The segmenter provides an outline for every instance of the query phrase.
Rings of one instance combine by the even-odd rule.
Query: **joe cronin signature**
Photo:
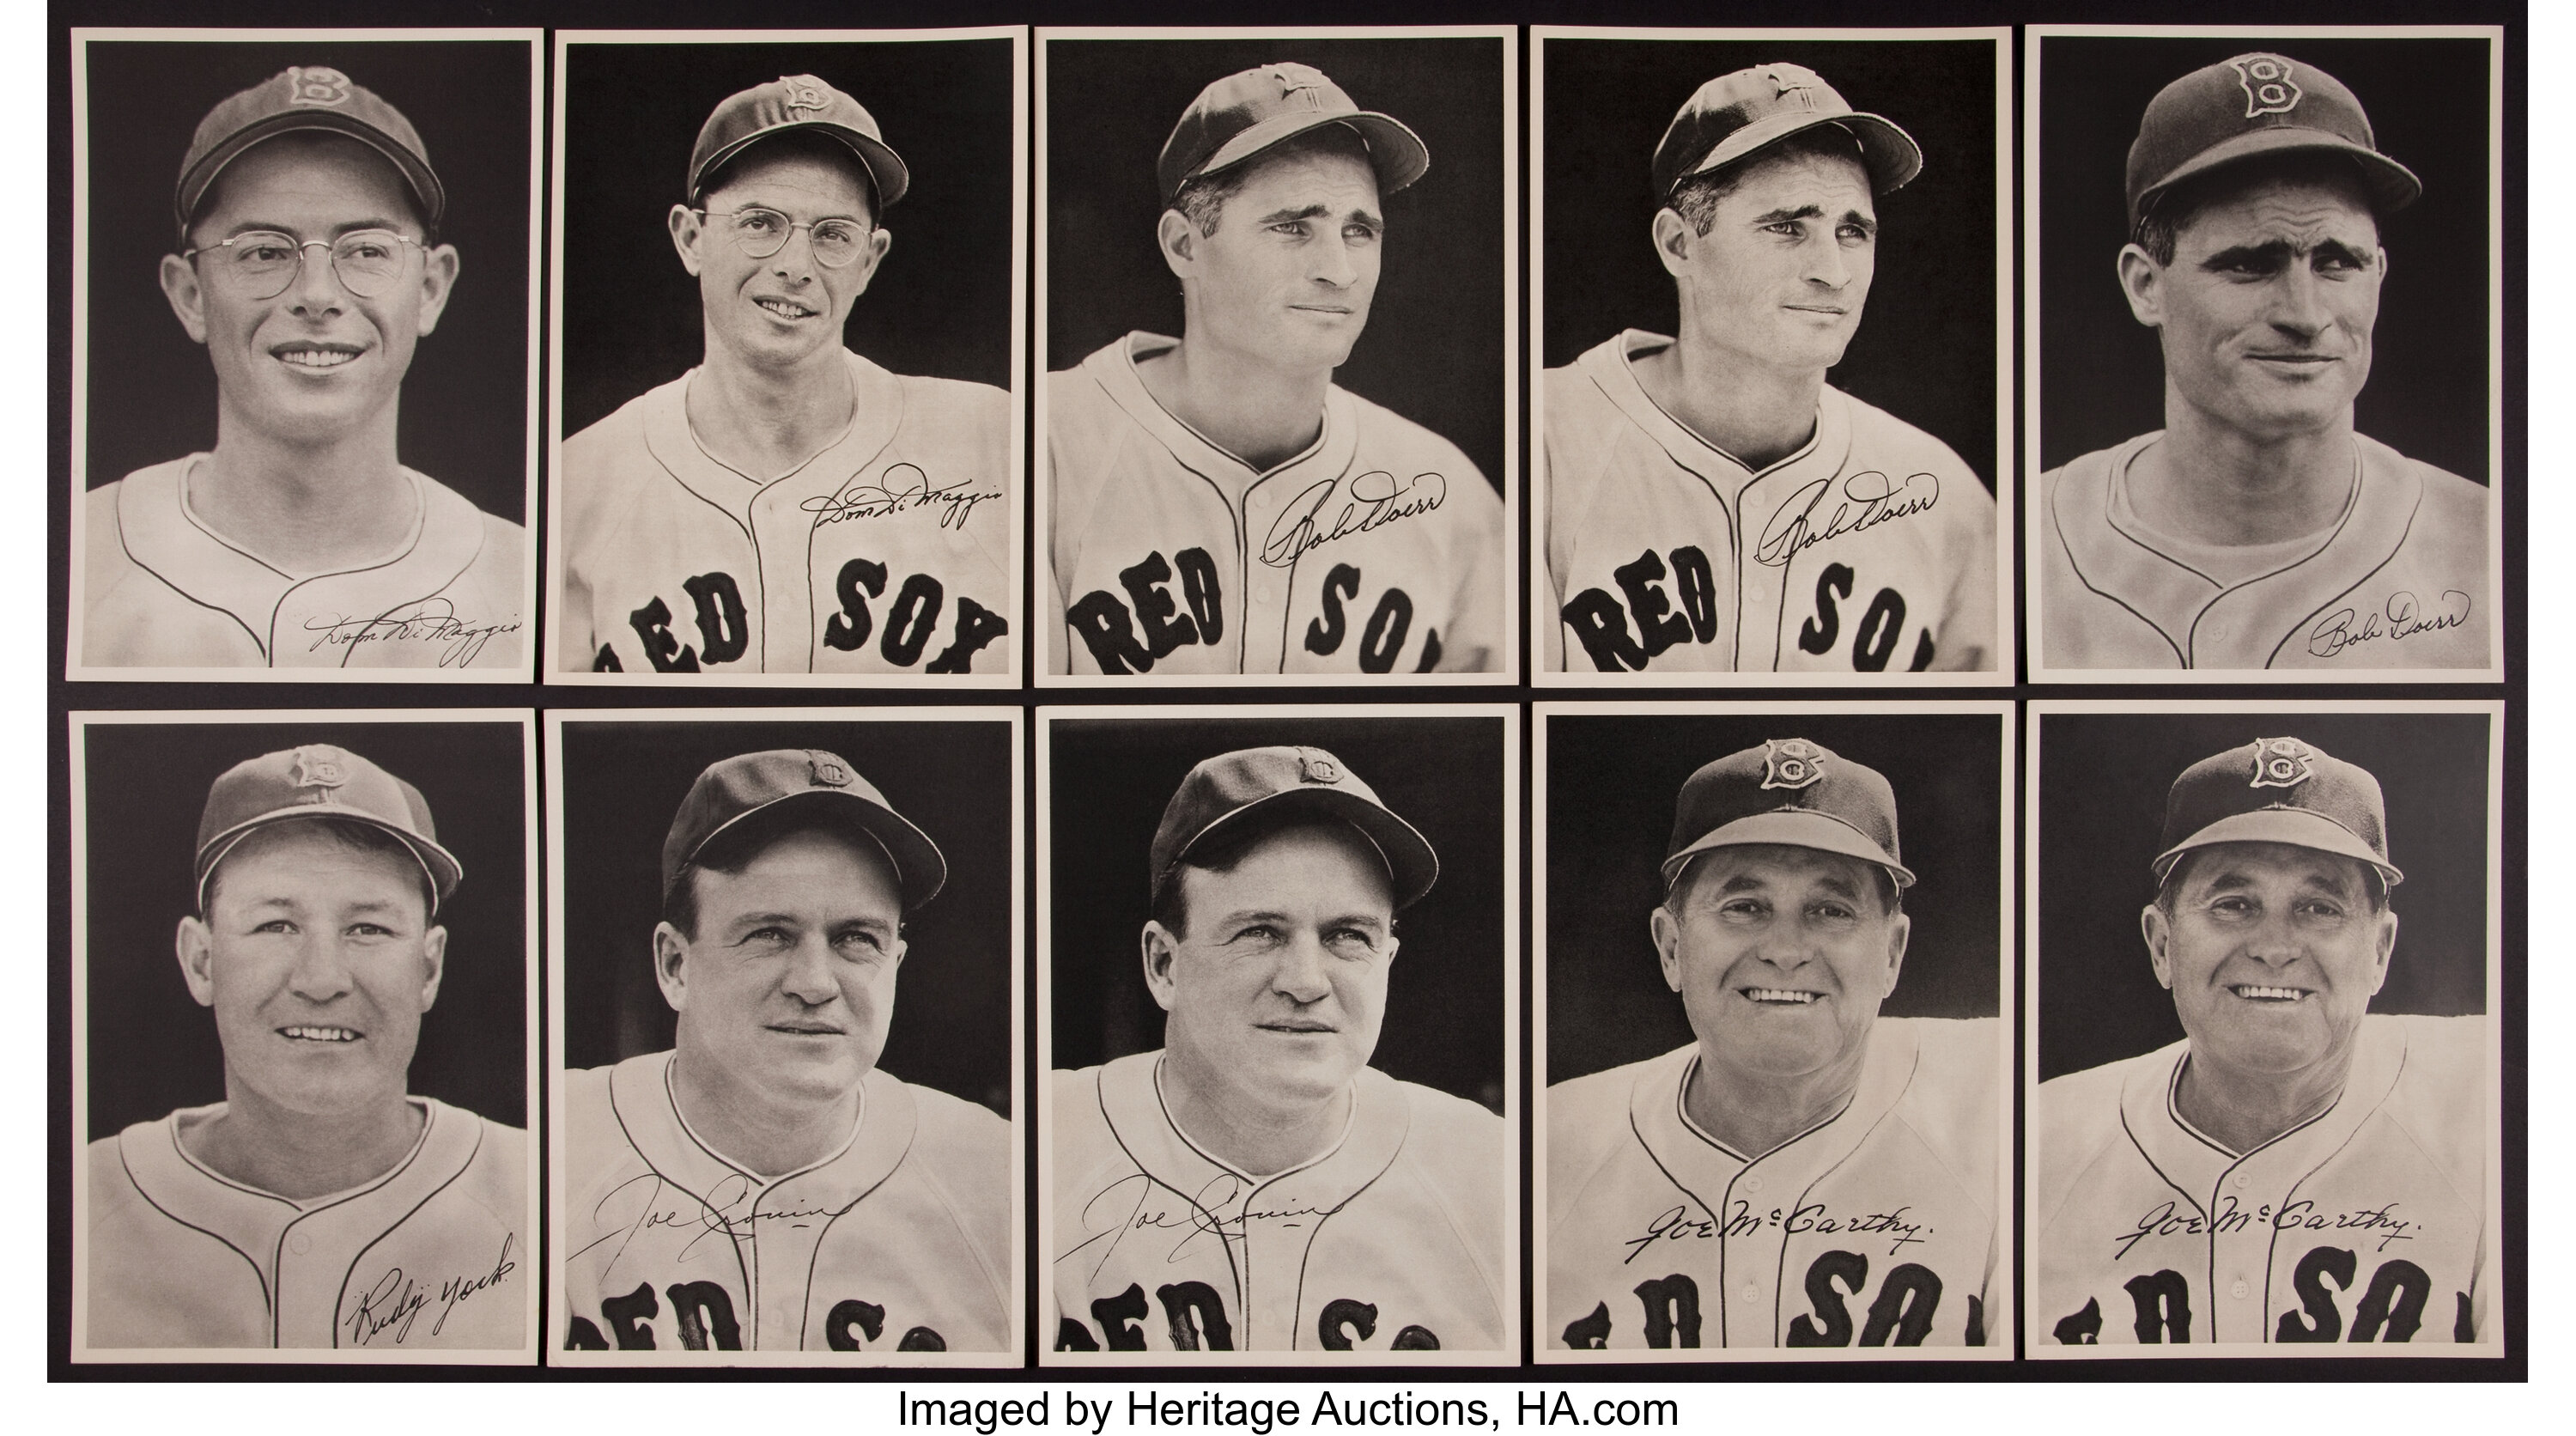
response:
[[[1325,543],[1385,527],[1407,517],[1434,512],[1446,501],[1446,479],[1439,473],[1423,473],[1401,480],[1388,471],[1372,470],[1348,478],[1345,500],[1330,515],[1326,513],[1342,480],[1325,478],[1291,497],[1265,537],[1260,551],[1261,563],[1274,568],[1292,568],[1304,554]]]
[[[474,1296],[497,1288],[519,1265],[512,1257],[516,1233],[504,1233],[495,1264],[487,1271],[445,1277],[434,1290],[395,1267],[386,1271],[352,1306],[343,1322],[354,1345],[367,1346],[389,1330],[393,1344],[407,1343],[421,1313],[435,1304],[437,1312],[427,1334],[438,1336],[455,1307]]]
[[[1711,1216],[1694,1216],[1690,1207],[1675,1206],[1652,1219],[1640,1235],[1623,1240],[1630,1252],[1622,1264],[1630,1263],[1659,1242],[1753,1236],[1768,1227],[1787,1235],[1818,1234],[1887,1236],[1891,1257],[1908,1245],[1920,1244],[1931,1229],[1907,1218],[1911,1206],[1901,1206],[1890,1212],[1835,1215],[1821,1202],[1786,1210],[1775,1208],[1757,1216],[1746,1202],[1732,1203],[1723,1222]]]
[[[1939,499],[1940,479],[1931,473],[1915,473],[1896,481],[1881,471],[1869,470],[1840,477],[1840,496],[1833,497],[1837,481],[1829,476],[1796,489],[1767,522],[1754,551],[1755,561],[1766,566],[1785,566],[1807,547],[1932,509]]]
[[[355,649],[368,643],[417,643],[446,645],[436,661],[440,667],[470,666],[494,636],[517,631],[524,625],[517,619],[477,623],[458,618],[452,602],[441,596],[410,603],[375,617],[308,618],[305,631],[314,635],[308,653],[335,645]]]
[[[2471,605],[2470,595],[2456,589],[2443,591],[2429,611],[2410,590],[2392,593],[2381,610],[2362,615],[2352,608],[2344,608],[2322,618],[2307,636],[2307,650],[2313,657],[2333,658],[2363,644],[2380,639],[2400,640],[2422,633],[2430,633],[2463,626],[2468,621]]]
[[[1288,1205],[1267,1208],[1250,1206],[1243,1179],[1223,1173],[1194,1194],[1184,1194],[1141,1172],[1111,1183],[1087,1201],[1082,1216],[1083,1229],[1092,1233],[1062,1253],[1067,1257],[1094,1243],[1117,1238],[1128,1232],[1177,1232],[1181,1234],[1163,1258],[1168,1263],[1179,1263],[1201,1238],[1213,1236],[1226,1243],[1246,1237],[1256,1226],[1273,1223],[1285,1229],[1317,1225],[1341,1208]],[[1231,1216],[1220,1214],[1237,1199],[1246,1199],[1244,1210]]]
[[[1002,498],[1000,491],[977,492],[968,480],[934,486],[923,469],[911,463],[897,463],[883,470],[872,484],[855,479],[832,494],[809,497],[801,502],[800,510],[814,515],[813,528],[854,519],[890,517],[932,506],[940,509],[939,526],[962,531],[977,504]]]
[[[573,1259],[612,1241],[618,1244],[608,1263],[613,1268],[618,1257],[639,1234],[664,1229],[693,1233],[672,1259],[686,1263],[711,1237],[754,1238],[762,1222],[803,1226],[836,1218],[856,1205],[856,1200],[841,1207],[805,1206],[762,1208],[757,1205],[766,1188],[748,1176],[732,1173],[710,1187],[703,1200],[665,1183],[659,1174],[647,1171],[606,1191],[594,1207],[593,1222],[602,1235],[570,1253]],[[610,1208],[623,1198],[637,1201],[637,1210],[631,1219],[611,1214]],[[665,1191],[680,1200],[665,1204]]]
[[[2276,1211],[2268,1202],[2248,1210],[2230,1196],[2217,1204],[2213,1215],[2181,1211],[2175,1202],[2167,1201],[2139,1216],[2132,1230],[2113,1239],[2117,1258],[2125,1259],[2135,1245],[2150,1237],[2224,1235],[2266,1225],[2276,1231],[2326,1231],[2378,1233],[2377,1251],[2384,1252],[2392,1241],[2413,1240],[2412,1234],[2421,1224],[2393,1216],[2394,1201],[2375,1208],[2363,1208],[2337,1213],[2320,1211],[2312,1201],[2302,1200],[2283,1205]]]

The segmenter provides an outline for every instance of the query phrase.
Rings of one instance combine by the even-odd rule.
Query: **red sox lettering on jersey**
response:
[[[1509,1135],[1501,1120],[1479,1106],[1363,1067],[1354,1083],[1350,1125],[1339,1145],[1305,1165],[1270,1177],[1253,1178],[1207,1157],[1172,1124],[1157,1090],[1158,1051],[1054,1076],[1054,1348],[1059,1351],[1314,1351],[1499,1350],[1512,1340],[1502,1264],[1510,1258],[1501,1180],[1514,1179]]]
[[[251,1188],[203,1167],[181,1145],[180,1133],[221,1115],[222,1103],[135,1125],[89,1146],[90,1203],[86,1282],[89,1349],[315,1348],[363,1351],[519,1351],[526,1345],[530,1279],[525,1134],[432,1099],[414,1098],[424,1117],[420,1141],[393,1169],[352,1190],[299,1201]]]
[[[891,373],[854,354],[846,354],[856,399],[852,425],[837,441],[788,475],[761,483],[718,462],[698,443],[685,414],[689,375],[648,392],[564,443],[566,558],[558,662],[568,669],[638,673],[995,673],[1010,664],[1010,532],[1015,516],[1008,394],[991,386]]]
[[[984,1108],[873,1069],[863,1082],[861,1118],[849,1146],[811,1167],[766,1179],[706,1147],[681,1117],[669,1088],[670,1052],[569,1074],[566,1282],[558,1347],[573,1350],[795,1350],[890,1353],[1008,1350],[1018,1308],[1009,1283],[1009,1126]]]
[[[2131,462],[2163,437],[2160,430],[2084,456],[2044,475],[2040,517],[2041,661],[2054,668],[2364,670],[2396,668],[2486,668],[2492,661],[2487,490],[2356,433],[2353,496],[2332,528],[2309,538],[2241,553],[2187,543],[2149,530],[2131,509],[2126,488]]]
[[[1574,364],[1547,372],[1544,444],[1549,489],[1544,544],[1558,622],[1548,626],[1546,664],[1556,670],[1895,672],[1988,668],[1994,663],[1995,502],[1971,469],[1941,441],[1831,387],[1822,388],[1813,439],[1796,453],[1756,473],[1694,434],[1646,395],[1629,362],[1673,343],[1666,337],[1630,330],[1587,351]]]
[[[1055,671],[1102,674],[1493,671],[1502,665],[1503,509],[1498,496],[1456,445],[1338,386],[1327,389],[1321,435],[1308,451],[1262,474],[1209,443],[1154,401],[1133,366],[1177,341],[1138,332],[1106,346],[1074,369],[1050,375],[1051,564],[1065,625]]]
[[[2364,1018],[2346,1087],[2331,1108],[2250,1153],[2234,1154],[2194,1130],[2174,1109],[2187,1042],[2041,1084],[2031,1340],[2064,1345],[2451,1342],[2492,1339],[2493,1255],[2485,1228],[2484,1019],[2374,1016]]]
[[[1841,1114],[1768,1152],[1747,1157],[1706,1134],[1684,1113],[1683,1094],[1699,1056],[1696,1045],[1549,1088],[1549,1206],[1543,1255],[1549,1275],[1541,1337],[1549,1348],[1582,1350],[1983,1345],[1990,1330],[2006,1341],[2011,1327],[2001,1274],[2005,1244],[1996,1224],[1999,1037],[1995,1020],[1878,1019],[1856,1093]]]

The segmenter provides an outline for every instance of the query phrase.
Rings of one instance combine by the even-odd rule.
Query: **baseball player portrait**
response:
[[[1433,957],[1442,986],[1406,1001],[1389,986],[1413,937],[1405,915],[1445,874],[1431,843],[1332,749],[1292,742],[1233,749],[1197,761],[1165,804],[1148,852],[1150,907],[1131,948],[1161,1027],[1159,1045],[1141,1023],[1101,1050],[1110,1060],[1050,1074],[1050,1307],[1041,1307],[1041,1330],[1055,1354],[1233,1352],[1273,1361],[1367,1354],[1383,1361],[1439,1361],[1432,1351],[1508,1360],[1517,1333],[1511,1193],[1517,1162],[1510,1127],[1487,1103],[1391,1075],[1379,1063],[1480,1038],[1447,1030],[1488,1003],[1461,992],[1453,1014],[1433,1005],[1462,972],[1503,975],[1494,958]],[[1057,991],[1113,966],[1057,949]],[[1093,899],[1062,890],[1065,880],[1105,866],[1056,867],[1057,912]]]
[[[526,239],[532,42],[433,56],[377,56],[412,46],[262,47],[89,45],[88,169],[93,225],[84,465],[90,479],[158,444],[156,457],[86,491],[79,505],[72,669],[107,677],[152,677],[150,670],[280,670],[302,678],[362,670],[377,678],[525,670],[531,557],[520,517],[529,495],[525,258],[471,240]],[[133,111],[282,52],[292,59],[204,110],[185,146]],[[116,361],[149,343],[166,349],[183,333],[199,374],[168,389]],[[440,75],[488,87],[494,115],[458,123],[436,88]],[[418,360],[449,350],[428,414],[406,423],[405,386]],[[147,174],[176,174],[155,215],[105,196]],[[157,238],[158,317],[139,307],[139,225]],[[442,326],[454,301],[483,285],[481,309],[453,339]],[[466,206],[508,200],[515,185],[519,213],[469,214]],[[442,174],[497,167],[451,192]],[[472,426],[474,438],[429,437],[438,423]],[[172,148],[142,163],[144,128]],[[211,426],[190,405],[211,378]],[[181,79],[171,49],[191,51],[198,68]],[[456,383],[446,377],[488,364],[492,375]]]
[[[2106,845],[2039,846],[2039,1076],[2032,1112],[2028,1336],[2033,1351],[2193,1344],[2264,1352],[2500,1349],[2501,1299],[2492,1201],[2493,1025],[2486,1014],[2491,711],[2174,719],[2160,738],[2116,718],[2048,714],[2042,735],[2041,822],[2073,810],[2154,820],[2147,784],[2106,779],[2088,766],[2116,740],[2164,773],[2170,754],[2223,728],[2254,735],[2192,762],[2170,781],[2159,825],[2122,842],[2119,852],[2155,853],[2144,874],[2154,893],[2135,918],[2142,947],[2085,940],[2114,929],[2073,909],[2103,909]],[[2314,741],[2329,731],[2341,751],[2372,754],[2375,772]]]
[[[2219,55],[2242,40],[2197,42],[2208,63],[2146,72],[2165,82],[2142,107],[2122,168],[2126,225],[2115,274],[2129,325],[2110,315],[2103,262],[2113,237],[2095,220],[2075,251],[2073,220],[2042,232],[2047,266],[2082,276],[2096,313],[2075,333],[2050,325],[2036,428],[2048,465],[2031,511],[2038,628],[2033,666],[2149,675],[2187,670],[2376,677],[2400,670],[2490,670],[2498,663],[2485,393],[2487,218],[2485,41],[2429,41],[2418,70],[2414,40],[2347,42],[2335,56],[2358,55],[2372,84],[2346,84],[2304,44]],[[2122,374],[2121,420],[2140,424],[2145,393],[2160,392],[2160,427],[2105,431],[2100,378],[2096,357],[2152,338],[2163,381],[2150,392],[2143,372]],[[2115,203],[2060,177],[2078,163],[2065,143],[2042,166],[2050,205]],[[2086,86],[2088,72],[2118,59],[2102,40],[2049,83]],[[2448,117],[2428,125],[2414,91],[2453,80]],[[2371,383],[2381,358],[2420,346],[2441,350],[2444,369],[2402,359]],[[2374,128],[2371,105],[2396,99],[2397,128]],[[2097,141],[2081,163],[2102,171],[2114,162]],[[2087,133],[2106,96],[2086,89]],[[2171,60],[2176,44],[2124,61]]]
[[[1492,352],[1501,286],[1457,296],[1468,313],[1424,334],[1380,326],[1375,341],[1414,371],[1368,387],[1336,381],[1369,330],[1381,290],[1460,288],[1430,276],[1459,230],[1494,220],[1481,200],[1501,152],[1433,150],[1401,115],[1404,93],[1349,90],[1296,42],[1279,42],[1275,58],[1211,78],[1173,121],[1153,165],[1157,202],[1119,210],[1118,235],[1092,236],[1107,207],[1072,164],[1050,169],[1050,227],[1064,247],[1152,241],[1162,286],[1179,290],[1177,336],[1132,327],[1143,311],[1121,317],[1118,335],[1083,356],[1058,342],[1046,383],[1047,565],[1061,631],[1051,635],[1050,672],[1095,675],[1499,673],[1507,669],[1505,513],[1499,489],[1457,439],[1420,420],[1418,399],[1447,414],[1472,414],[1500,393],[1462,405],[1418,383],[1420,371],[1453,367],[1470,376],[1508,363]],[[1050,120],[1061,148],[1102,96],[1081,84],[1084,43],[1050,45]],[[1108,296],[1082,287],[1079,260],[1053,262],[1049,306],[1097,322]],[[1405,192],[1454,164],[1464,173],[1443,195],[1407,202]],[[1485,77],[1505,46],[1481,39],[1466,78]],[[1156,41],[1168,67],[1191,56]],[[1462,266],[1481,257],[1471,240],[1459,245]],[[1501,85],[1481,96],[1499,117]]]
[[[91,827],[85,1097],[91,1132],[84,1163],[75,1356],[94,1361],[253,1359],[292,1350],[296,1360],[533,1361],[534,1285],[530,1145],[524,1128],[428,1093],[437,1089],[524,1122],[523,1062],[532,1018],[523,960],[507,961],[529,932],[526,911],[470,910],[524,893],[497,837],[524,842],[523,719],[403,734],[381,725],[382,750],[454,762],[421,773],[473,815],[452,849],[421,788],[334,741],[305,741],[230,764],[199,796],[190,890],[139,903],[126,875],[174,868],[175,835],[139,832],[140,816],[179,817],[168,780],[201,760],[169,758],[174,731],[95,715],[84,733]],[[124,992],[128,948],[173,906],[181,910],[172,942],[180,980]],[[185,735],[220,753],[262,730],[195,725]],[[176,1094],[183,1106],[117,1127],[124,1115]],[[158,1032],[134,1019],[205,1008]]]
[[[567,43],[563,202],[567,400],[562,449],[555,672],[1002,680],[1016,668],[1018,436],[1011,382],[1016,200],[1011,88],[1017,39],[805,46]],[[904,326],[935,332],[890,339],[852,315],[893,303]],[[945,83],[979,106],[967,115],[920,98]],[[917,300],[962,289],[983,301],[926,313]],[[643,243],[660,248],[646,285],[625,268]],[[918,185],[935,196],[935,212],[914,229],[908,199]],[[670,305],[660,319],[630,313],[655,299]],[[602,396],[609,381],[652,387]],[[885,292],[926,289],[905,305]],[[712,74],[732,88],[707,96]]]
[[[1885,717],[1838,720],[1856,740],[1947,769],[1909,780],[1969,810],[1922,813],[1916,844],[1900,847],[1897,790],[1878,769],[1800,732],[1817,714],[1771,717],[1753,725],[1780,735],[1699,765],[1679,787],[1646,919],[1662,1004],[1679,1009],[1688,1041],[1644,1059],[1604,1065],[1623,1048],[1667,1040],[1614,1027],[1642,980],[1584,960],[1605,951],[1641,968],[1635,948],[1580,931],[1625,904],[1574,902],[1550,923],[1570,940],[1550,947],[1550,1063],[1581,1073],[1547,1087],[1541,1350],[1551,1353],[1775,1350],[2011,1347],[2009,1230],[2003,1198],[2005,1038],[1997,1012],[2002,720],[1991,711],[1907,718],[1942,730],[1907,743]],[[1550,902],[1612,857],[1587,848],[1588,795],[1613,773],[1631,777],[1746,720],[1578,718],[1549,714],[1548,749],[1621,737],[1656,759],[1574,753],[1551,779]],[[1984,877],[1983,891],[1945,896],[1927,915],[1960,928],[1927,945],[1928,974],[1897,1012],[1885,1011],[1908,969],[1918,875],[1903,859],[1923,838],[1987,840],[1937,860]],[[1556,993],[1595,983],[1622,993],[1612,1000],[1556,1004]],[[1634,881],[1598,893],[1625,899]]]
[[[698,1353],[755,1353],[813,1362],[1002,1364],[1017,1346],[1016,1171],[1009,1106],[1007,953],[945,944],[953,925],[917,941],[913,919],[949,885],[948,856],[848,757],[819,747],[776,747],[719,757],[690,782],[659,846],[659,921],[605,911],[639,842],[599,822],[642,806],[615,793],[617,758],[656,752],[668,759],[759,725],[600,724],[559,727],[567,778],[567,939],[596,953],[565,998],[589,1009],[578,1045],[570,1032],[560,1098],[557,1353],[663,1363]],[[960,965],[1001,983],[999,1024],[946,1030],[936,1038],[1000,1057],[1003,1067],[973,1101],[887,1070],[900,992],[956,989]],[[837,732],[891,776],[911,750],[946,774],[950,764],[918,746],[940,735],[848,722]],[[618,988],[640,968],[658,991],[660,1026],[623,1007]],[[986,721],[952,739],[979,752],[1005,747],[1011,724]],[[999,774],[958,798],[958,809],[1008,808]],[[962,896],[990,900],[1008,872],[992,862]],[[982,916],[978,931],[1007,942],[1007,899]],[[612,1053],[659,1042],[669,1043],[598,1066],[583,1066],[613,1034]],[[979,859],[993,848],[982,812],[968,841]],[[909,1020],[934,1024],[957,1010],[934,1000]]]
[[[1544,501],[1534,546],[1545,575],[1533,617],[1543,670],[1585,674],[1759,672],[1854,675],[1995,670],[2006,653],[1997,624],[1995,438],[1997,43],[1985,40],[1788,43],[1805,64],[1751,41],[1706,45],[1552,36],[1541,47],[1548,64],[1543,251],[1547,359],[1541,394]],[[1874,294],[1892,311],[1869,353],[1844,363],[1875,317]],[[1929,360],[1949,371],[1939,382],[1913,376]],[[1954,441],[1987,457],[1982,469],[1962,457]],[[1644,91],[1668,85],[1649,112]]]

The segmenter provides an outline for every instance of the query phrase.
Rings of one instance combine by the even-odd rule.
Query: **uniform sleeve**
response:
[[[1496,672],[1503,669],[1508,640],[1505,631],[1504,510],[1498,497],[1462,454],[1460,461],[1475,478],[1468,521],[1461,525],[1466,552],[1461,557],[1458,586],[1453,595],[1454,611],[1460,615],[1443,648],[1439,671]]]
[[[1996,648],[1997,539],[1995,525],[1997,502],[1972,469],[1949,448],[1934,441],[1945,483],[1958,486],[1966,497],[1947,539],[1955,557],[1933,664],[1935,671],[1982,671],[2002,667]]]

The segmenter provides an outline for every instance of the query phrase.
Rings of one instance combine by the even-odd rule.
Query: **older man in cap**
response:
[[[2355,430],[2354,402],[2370,373],[2374,327],[2390,264],[2381,224],[2421,195],[2416,175],[2379,150],[2359,99],[2334,77],[2290,57],[2257,51],[2205,67],[2168,84],[2148,106],[2127,159],[2129,242],[2118,254],[2118,277],[2136,321],[2157,331],[2164,363],[2164,427],[2043,474],[2038,533],[2039,662],[2056,668],[2302,670],[2317,678],[2382,669],[2487,668],[2496,660],[2488,574],[2489,495],[2480,485],[2407,457]]]
[[[1452,442],[1331,382],[1367,324],[1388,234],[1384,198],[1421,178],[1430,163],[1423,141],[1392,116],[1366,110],[1313,66],[1281,62],[1210,83],[1182,116],[1160,154],[1159,253],[1181,287],[1186,325],[1180,339],[1134,331],[1050,378],[1048,556],[1062,625],[1050,662],[1054,671],[1099,674],[1493,672],[1506,665],[1504,514],[1495,490]]]
[[[566,1350],[836,1352],[900,1361],[913,1353],[1009,1351],[1019,1308],[1011,1278],[1010,1124],[981,1106],[897,1078],[877,1066],[892,1018],[905,915],[935,897],[947,878],[941,851],[845,761],[831,752],[793,749],[749,753],[713,764],[694,781],[662,846],[663,913],[650,942],[655,976],[677,1019],[675,1048],[566,1076],[566,1271],[559,1345]]]
[[[438,995],[448,934],[437,918],[463,876],[418,790],[365,758],[335,745],[310,744],[237,763],[210,790],[199,828],[192,913],[177,924],[177,961],[192,997],[212,1011],[223,1054],[225,1101],[175,1112],[90,1144],[85,1283],[87,1349],[319,1348],[361,1352],[522,1351],[527,1340],[532,1262],[524,1131],[407,1091],[420,1025]]]
[[[1328,751],[1285,745],[1228,752],[1194,766],[1168,804],[1150,849],[1152,916],[1140,932],[1143,978],[1166,1017],[1164,1048],[1052,1076],[1054,1346],[1058,1351],[1508,1351],[1513,1334],[1507,1197],[1514,1152],[1503,1120],[1474,1103],[1386,1075],[1368,1064],[1380,1040],[1398,913],[1430,889],[1439,867],[1429,842]]]
[[[2485,1224],[2484,1020],[2367,1014],[2393,957],[2399,927],[2381,787],[2372,774],[2293,737],[2261,738],[2193,764],[2168,793],[2156,897],[2140,918],[2155,979],[2170,991],[2186,1038],[2146,1054],[2052,1079],[2039,1087],[2032,1341],[2065,1344],[2474,1342],[2490,1336],[2494,1254]]]
[[[1680,296],[1677,337],[1626,330],[1545,376],[1545,563],[1557,621],[1545,626],[1545,666],[1586,671],[1870,673],[1995,667],[1995,506],[1979,477],[1942,441],[1825,383],[1859,326],[1873,277],[1880,228],[1875,199],[1915,179],[1923,161],[1914,140],[1889,119],[1856,110],[1818,74],[1797,65],[1772,63],[1709,80],[1678,111],[1653,156],[1652,246]]]
[[[397,458],[400,389],[421,339],[437,328],[460,270],[456,247],[437,241],[447,199],[417,131],[392,105],[334,68],[293,67],[222,102],[200,122],[180,173],[173,211],[179,243],[160,263],[160,287],[189,338],[206,347],[217,381],[215,448],[137,471],[86,496],[77,664],[92,667],[335,669],[517,667],[528,607],[525,532]]]
[[[1966,1345],[2009,1342],[2008,1261],[1997,1225],[1999,1020],[1880,1017],[1901,970],[1911,926],[1900,899],[1915,877],[1900,861],[1893,789],[1879,772],[1809,740],[1789,737],[1707,763],[1683,785],[1650,929],[1666,983],[1680,996],[1696,1041],[1668,1054],[1551,1086],[1548,1101],[1545,1344],[1579,1350]]]
[[[892,373],[844,347],[843,326],[892,246],[884,215],[907,192],[910,173],[860,102],[813,75],[792,75],[731,95],[705,120],[667,225],[679,263],[698,281],[705,356],[701,365],[635,399],[563,443],[563,573],[554,664],[562,670],[665,674],[995,675],[1009,671],[1017,459],[1011,447],[1011,396],[992,385]]]

